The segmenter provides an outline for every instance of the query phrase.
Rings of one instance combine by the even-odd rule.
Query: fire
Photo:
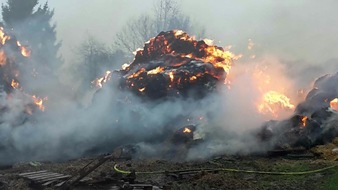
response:
[[[211,46],[215,43],[213,43],[214,41],[210,39],[203,39],[203,40],[207,45]]]
[[[129,64],[128,63],[124,63],[122,66],[122,70],[126,70],[129,66]]]
[[[330,107],[336,111],[338,111],[338,98],[336,98],[331,101],[330,102]]]
[[[294,105],[290,103],[290,99],[285,95],[281,93],[274,91],[269,91],[263,95],[263,99],[261,104],[258,105],[258,111],[261,113],[265,114],[269,113],[273,115],[275,117],[277,117],[280,110],[290,110],[294,109],[295,106]]]
[[[102,77],[98,78],[91,82],[92,84],[98,88],[102,88],[104,83],[105,83],[110,80],[112,72],[110,71],[106,71],[105,75]]]
[[[139,71],[127,77],[129,79],[137,77],[142,73],[146,71],[145,70],[144,68],[141,68]]]
[[[147,88],[144,87],[142,88],[140,88],[139,91],[142,92]]]
[[[190,79],[190,81],[195,80],[198,78],[195,76],[191,76]]]
[[[7,58],[5,53],[4,50],[0,50],[0,65],[3,66],[7,63],[6,62]]]
[[[164,71],[164,68],[162,67],[158,67],[156,68],[151,70],[147,72],[147,75],[154,75]]]
[[[48,99],[47,97],[43,98],[44,99],[38,97],[34,95],[33,94],[32,99],[34,104],[42,111],[46,110],[45,109],[45,106],[43,105],[44,101],[47,101]]]
[[[306,124],[308,117],[307,116],[303,116],[301,120],[303,128],[304,126],[305,128]]]
[[[235,56],[229,51],[224,51],[220,49],[219,49],[215,46],[210,46],[206,48],[207,56],[202,59],[204,62],[208,62],[212,63],[218,68],[222,68],[225,72],[229,74],[231,68],[232,60]]]
[[[17,44],[20,49],[21,53],[24,57],[30,57],[31,53],[31,51],[27,48],[21,45],[22,44],[18,41],[17,40]]]
[[[18,82],[13,79],[12,80],[11,85],[14,89],[18,89],[20,86],[19,82]]]
[[[183,133],[191,133],[192,132],[191,129],[187,128],[186,126],[183,130]]]
[[[7,41],[11,39],[11,37],[6,34],[3,27],[0,27],[0,41],[2,45],[5,45]],[[31,51],[27,48],[21,45],[21,44],[18,40],[17,42],[17,46],[18,46],[20,50],[22,55],[25,57],[29,57],[31,53]],[[1,65],[5,62],[1,61],[3,60],[2,52],[1,54],[1,59],[0,63]]]
[[[209,90],[215,89],[215,86],[219,80],[224,83],[230,72],[233,60],[238,58],[232,53],[212,44],[212,40],[205,39],[200,41],[197,41],[186,33],[180,30],[174,31],[162,32],[155,37],[150,39],[141,50],[137,50],[134,61],[128,65],[124,65],[120,71],[122,78],[121,87],[132,88],[134,92],[146,86],[148,82],[153,81],[157,79],[158,85],[162,87],[161,95],[172,94],[188,93],[188,88],[197,88],[203,86]],[[174,93],[166,93],[166,91],[171,91]],[[153,93],[145,93],[144,95],[149,95]],[[146,92],[153,88],[145,89]]]
[[[174,33],[175,37],[179,37],[184,34],[184,31],[180,30],[175,30]]]
[[[4,33],[4,28],[2,27],[0,27],[0,41],[2,45],[5,45],[7,41],[11,39],[11,37],[6,35],[5,31]]]
[[[170,72],[169,73],[169,77],[171,82],[174,82],[174,72],[172,71]]]

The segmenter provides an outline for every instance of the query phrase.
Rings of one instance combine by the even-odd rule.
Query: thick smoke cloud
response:
[[[167,137],[168,131],[174,131],[187,123],[187,116],[199,126],[195,135],[209,139],[206,143],[191,150],[188,157],[192,159],[201,156],[202,150],[208,150],[201,157],[207,157],[217,153],[244,154],[267,150],[271,145],[262,146],[250,131],[260,128],[262,123],[272,118],[258,114],[256,104],[264,93],[257,88],[261,83],[254,73],[258,67],[268,67],[267,74],[273,78],[271,86],[284,89],[294,101],[295,105],[302,100],[296,93],[299,88],[311,89],[311,81],[325,73],[336,72],[337,44],[338,40],[335,36],[338,31],[335,1],[325,4],[288,1],[279,2],[261,1],[254,3],[239,1],[208,1],[203,3],[190,0],[186,0],[181,2],[183,10],[207,28],[207,34],[222,45],[233,45],[233,50],[239,53],[255,54],[258,58],[235,62],[231,75],[234,79],[230,90],[225,86],[221,85],[218,93],[212,94],[200,101],[189,99],[182,100],[178,99],[164,102],[145,102],[126,92],[122,92],[112,84],[108,84],[98,92],[94,90],[82,97],[88,97],[85,102],[74,97],[72,93],[72,86],[74,81],[61,79],[69,73],[56,72],[61,77],[50,79],[41,73],[43,79],[48,79],[48,83],[44,80],[27,81],[22,75],[23,85],[31,86],[37,94],[49,92],[49,99],[46,104],[46,111],[23,116],[24,104],[18,94],[14,93],[10,102],[5,98],[5,94],[0,95],[0,103],[10,108],[2,114],[0,128],[1,150],[0,163],[5,164],[19,161],[36,160],[60,160],[74,158],[85,155],[112,151],[115,146],[138,143],[147,153],[159,151],[157,144]],[[50,6],[55,9],[55,18],[59,38],[63,43],[61,53],[66,59],[64,69],[71,65],[73,59],[72,48],[81,43],[87,33],[97,36],[101,40],[109,43],[114,39],[114,35],[128,19],[151,9],[153,1],[146,1],[141,9],[136,1],[87,1],[49,1]],[[246,49],[249,37],[255,42],[254,50],[250,52]],[[286,118],[293,113],[287,112],[281,118]],[[202,115],[205,120],[199,120]]]

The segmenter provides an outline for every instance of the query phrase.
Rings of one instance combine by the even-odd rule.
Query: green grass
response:
[[[336,167],[334,170],[333,168],[333,172],[332,174],[327,176],[327,178],[323,183],[318,189],[319,190],[337,190],[338,188],[338,170]]]

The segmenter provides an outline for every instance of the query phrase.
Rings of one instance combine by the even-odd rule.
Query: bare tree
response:
[[[119,49],[120,49],[127,53],[130,53],[141,47],[144,43],[148,39],[153,36],[156,35],[157,31],[154,31],[155,26],[153,20],[153,18],[148,15],[142,15],[136,19],[132,20],[129,21],[123,28],[120,32],[116,34],[116,38],[114,44],[118,50]]]
[[[78,81],[80,78],[82,85],[82,90],[86,90],[91,87],[91,81],[103,75],[106,70],[110,70],[120,68],[122,62],[125,58],[123,52],[119,51],[115,51],[110,47],[103,43],[99,41],[94,37],[89,35],[85,41],[84,41],[76,48],[77,60],[76,64],[73,64],[71,68],[78,76],[74,76]]]
[[[144,43],[152,37],[156,36],[159,32],[177,29],[183,30],[190,33],[197,29],[193,25],[191,21],[189,16],[183,14],[180,8],[178,3],[174,0],[158,0],[154,5],[153,14],[148,15],[144,14],[137,18],[129,20],[128,22],[119,33],[117,33],[114,44],[115,48],[120,49],[128,55],[129,55],[138,48],[143,47]],[[199,28],[198,35],[204,35],[204,30]]]

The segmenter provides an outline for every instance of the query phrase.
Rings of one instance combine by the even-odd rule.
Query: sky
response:
[[[216,44],[223,46],[232,45],[234,49],[238,54],[246,48],[249,38],[255,43],[257,51],[263,54],[272,54],[285,59],[298,60],[305,60],[303,62],[320,63],[326,60],[337,58],[338,42],[338,13],[336,9],[338,2],[333,0],[318,1],[298,0],[287,0],[281,1],[259,0],[252,1],[242,0],[231,1],[227,0],[197,1],[195,0],[178,0],[184,13],[190,16],[194,22],[206,28],[208,38],[215,40]],[[77,47],[88,35],[92,35],[101,41],[110,44],[114,41],[115,34],[127,23],[129,19],[136,17],[144,13],[151,13],[155,0],[145,0],[143,1],[133,0],[48,0],[49,6],[55,10],[54,20],[57,25],[57,33],[58,39],[62,41],[61,52],[66,59],[70,60],[73,54],[73,49]],[[1,4],[7,0],[0,0]],[[44,3],[44,0],[40,0],[40,3]]]

